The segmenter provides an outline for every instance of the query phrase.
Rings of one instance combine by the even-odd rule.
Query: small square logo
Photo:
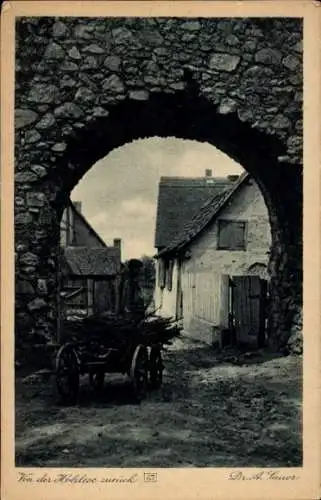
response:
[[[144,482],[154,483],[157,482],[157,473],[153,472],[147,472],[145,473],[144,474]]]

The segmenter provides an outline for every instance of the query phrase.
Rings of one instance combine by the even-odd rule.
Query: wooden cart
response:
[[[91,386],[96,389],[102,388],[106,373],[116,373],[127,374],[130,379],[134,397],[138,402],[144,398],[148,386],[153,389],[159,388],[162,383],[163,370],[162,349],[163,345],[161,336],[148,334],[152,328],[146,329],[130,321],[118,318],[112,320],[87,318],[87,319],[69,326],[69,338],[60,348],[56,357],[56,382],[59,393],[64,401],[73,404],[78,401],[80,385],[80,376],[88,373]]]

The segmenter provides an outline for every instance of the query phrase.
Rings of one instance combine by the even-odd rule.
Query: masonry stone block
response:
[[[36,104],[51,103],[55,102],[59,95],[59,90],[57,86],[52,84],[47,84],[39,83],[33,85],[30,90],[27,100]]]
[[[69,57],[75,60],[80,60],[82,56],[81,55],[81,54],[77,48],[76,46],[73,46],[68,52]]]
[[[82,49],[82,50],[84,53],[93,54],[104,54],[105,52],[104,48],[103,48],[96,44],[90,44]]]
[[[211,69],[215,69],[219,71],[225,71],[230,72],[234,71],[237,67],[240,61],[240,57],[235,55],[226,54],[220,53],[215,53],[217,54],[212,54],[209,61],[209,68]]]
[[[98,118],[101,117],[107,117],[109,115],[109,111],[104,108],[100,106],[96,106],[98,107],[93,108],[92,112],[93,116]]]
[[[77,83],[76,80],[75,80],[69,76],[64,75],[64,76],[60,84],[60,86],[62,89],[67,88],[75,88]],[[75,66],[77,66],[76,64]]]
[[[61,72],[64,73],[70,72],[71,73],[75,73],[79,71],[79,67],[78,66],[75,62],[67,60],[63,60],[65,61],[61,64],[60,69]]]
[[[92,38],[92,30],[90,26],[84,25],[77,25],[74,30],[74,35],[76,39],[78,38],[82,39],[89,40]]]
[[[111,56],[106,57],[104,61],[104,66],[109,70],[112,72],[118,72],[120,69],[121,61],[120,57],[115,55],[111,55]]]
[[[290,54],[283,59],[283,65],[287,68],[293,71],[295,71],[295,69],[299,67],[300,63],[300,62],[299,58],[294,56]]]
[[[40,133],[36,130],[28,130],[25,135],[25,144],[33,144],[38,142],[41,138],[41,137]]]
[[[124,92],[125,88],[124,84],[118,75],[113,74],[107,78],[103,81],[102,86],[103,91],[108,92],[119,94],[121,94]]]
[[[47,171],[46,167],[45,167],[41,165],[33,165],[30,167],[33,173],[39,178],[44,177],[46,175]]]
[[[65,54],[63,49],[59,44],[55,43],[51,43],[47,48],[44,54],[44,58],[48,60],[62,60],[65,58]]]
[[[95,92],[89,88],[85,87],[80,87],[77,91],[75,95],[75,101],[87,103],[91,103],[91,102],[95,101],[96,97]]]
[[[34,312],[44,308],[48,307],[48,305],[46,301],[42,298],[38,298],[38,297],[28,303],[28,309],[30,312]]]
[[[145,90],[132,90],[134,91],[130,91],[129,94],[130,99],[139,100],[147,100],[149,96],[149,92]]]
[[[56,21],[54,24],[52,29],[53,33],[53,37],[56,38],[65,37],[68,33],[68,28],[64,23],[60,21]]]
[[[38,113],[29,109],[16,109],[15,112],[15,128],[18,129],[26,127],[32,124],[37,121],[38,117]]]
[[[199,21],[197,20],[193,20],[191,21],[187,21],[182,24],[181,29],[184,31],[197,31],[201,30],[201,25]]]
[[[58,107],[54,109],[54,115],[59,118],[66,118],[79,119],[82,115],[83,117],[83,112],[82,110],[79,106],[72,102],[67,102]]]
[[[20,261],[23,264],[27,266],[36,266],[39,262],[39,257],[33,253],[32,252],[28,252],[21,256]]]
[[[279,65],[282,59],[282,54],[279,50],[270,48],[263,48],[255,54],[255,62],[270,65]]]
[[[236,101],[230,98],[226,98],[222,100],[218,108],[218,112],[222,114],[227,114],[233,112],[235,112],[237,109],[237,105]]]
[[[28,192],[27,195],[27,205],[30,207],[40,207],[44,205],[45,201],[45,194],[41,192]]]
[[[47,295],[48,292],[47,281],[46,279],[39,278],[37,281],[37,291],[40,296],[44,296]]]
[[[35,127],[40,130],[45,130],[50,128],[54,126],[56,122],[56,120],[53,114],[49,112],[41,118],[41,120],[37,123]]]
[[[16,173],[15,176],[15,182],[18,183],[25,183],[34,182],[37,180],[37,176],[34,172],[30,172],[26,170],[26,171]]]
[[[53,152],[61,153],[65,151],[67,147],[67,144],[65,142],[61,142],[54,144],[51,148]]]

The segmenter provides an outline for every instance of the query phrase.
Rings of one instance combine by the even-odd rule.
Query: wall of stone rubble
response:
[[[121,104],[133,102],[149,102],[153,96],[160,93],[174,96],[186,90],[186,69],[191,75],[199,96],[216,105],[218,114],[238,116],[238,120],[267,135],[278,139],[285,146],[282,155],[277,160],[279,169],[293,164],[294,179],[302,162],[302,26],[299,20],[267,19],[167,19],[45,18],[23,18],[17,21],[15,140],[15,211],[16,233],[16,321],[17,335],[50,336],[55,331],[58,239],[59,212],[56,208],[58,199],[67,194],[84,173],[75,163],[66,161],[70,140],[86,130],[98,119],[108,119],[110,112]],[[273,180],[257,166],[257,175],[268,194],[272,192]],[[301,298],[292,298],[290,307],[297,312]],[[289,219],[293,216],[285,204]],[[274,241],[285,241],[285,235]],[[288,178],[293,175],[287,168]],[[296,202],[302,203],[298,194]],[[61,174],[62,164],[66,170]]]

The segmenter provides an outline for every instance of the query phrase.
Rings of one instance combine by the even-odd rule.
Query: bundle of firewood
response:
[[[146,344],[150,345],[154,343],[169,344],[171,343],[171,340],[180,335],[181,328],[179,327],[178,323],[171,318],[163,318],[155,316],[144,319],[141,324],[141,328],[142,334],[145,340]]]
[[[63,341],[90,341],[94,339],[98,339],[105,344],[110,346],[118,344],[121,345],[134,339],[138,343],[142,343],[146,345],[151,345],[156,343],[169,344],[171,340],[180,334],[180,329],[176,322],[171,318],[162,318],[157,316],[149,315],[138,322],[129,317],[113,315],[108,315],[104,316],[91,316],[80,320],[72,321],[66,321],[63,326]]]
[[[136,329],[136,325],[130,320],[116,316],[107,316],[103,317],[99,316],[91,316],[75,321],[66,321],[63,326],[63,330],[65,339],[77,341],[89,341],[95,339],[105,340],[109,342],[118,339],[125,339],[130,335],[132,336]]]

